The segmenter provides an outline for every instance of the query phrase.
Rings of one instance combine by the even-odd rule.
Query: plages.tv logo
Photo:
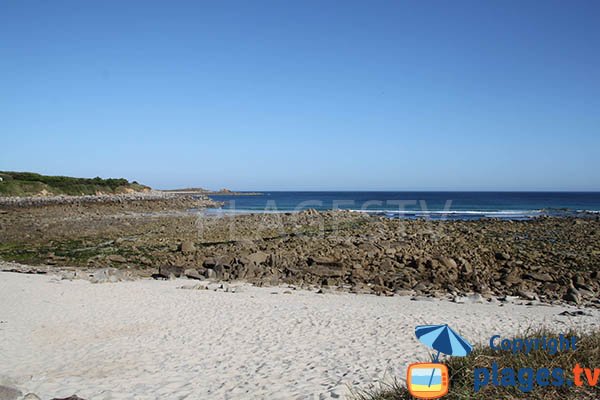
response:
[[[414,363],[409,366],[407,372],[407,387],[411,395],[418,399],[434,399],[442,397],[448,393],[449,386],[448,367],[438,361],[440,354],[445,354],[451,356],[467,356],[472,350],[472,346],[463,338],[446,324],[443,325],[422,325],[416,327],[415,332],[418,339],[424,344],[437,351],[432,363]]]

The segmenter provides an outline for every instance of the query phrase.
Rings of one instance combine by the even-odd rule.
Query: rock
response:
[[[575,288],[583,291],[592,292],[593,294],[594,290],[591,286],[584,284],[574,284]]]
[[[86,400],[74,395],[73,395],[66,398],[54,398],[51,400]]]
[[[326,286],[338,286],[339,282],[339,281],[333,278],[325,278],[321,281],[321,285]]]
[[[572,288],[569,288],[569,289],[565,294],[562,299],[568,302],[572,302],[578,305],[581,301],[581,297],[579,293],[576,289]]]
[[[187,278],[192,279],[203,280],[204,278],[204,276],[199,273],[198,270],[194,269],[185,269],[184,274]]]
[[[3,400],[15,400],[19,399],[22,395],[21,391],[15,388],[7,386],[0,385],[0,399]]]
[[[123,263],[127,262],[127,260],[124,256],[117,254],[111,254],[106,257],[107,260],[113,262],[119,263]]]
[[[422,296],[416,295],[409,300],[413,301],[417,301],[434,302],[439,301],[437,298],[431,297]]]
[[[221,264],[218,264],[214,266],[213,271],[215,272],[217,280],[218,279],[228,279],[228,272],[230,268],[230,266]]]
[[[468,275],[472,274],[474,270],[471,264],[465,261],[462,266],[461,271],[463,274]]]
[[[576,287],[579,286],[585,285],[586,283],[586,279],[581,275],[577,275],[572,279],[573,283]]]
[[[458,266],[455,260],[451,258],[447,257],[439,257],[438,260],[443,266],[449,269],[456,269],[459,267]]]
[[[555,280],[552,276],[547,273],[542,273],[533,272],[526,274],[525,277],[531,279],[542,282],[552,282]]]
[[[179,249],[182,253],[187,254],[194,252],[196,250],[193,242],[189,240],[185,240],[187,241],[184,241],[180,244]]]
[[[586,312],[581,310],[570,312],[572,311],[564,311],[558,314],[561,316],[592,316],[592,314]]]
[[[495,305],[500,304],[500,301],[495,297],[491,297],[486,301],[490,304],[494,304]]]
[[[160,275],[166,278],[177,277],[177,278],[182,276],[184,272],[184,268],[176,266],[166,265],[164,266],[159,267],[159,275]]]
[[[426,283],[422,282],[420,282],[414,286],[413,289],[414,291],[418,293],[419,292],[425,291],[429,289],[429,287]]]
[[[519,290],[517,294],[522,298],[526,300],[530,300],[530,301],[539,299],[538,298],[537,295],[533,292],[529,291]]]
[[[580,289],[579,287],[578,292],[581,298],[588,299],[595,297],[595,293],[592,291],[581,288]]]
[[[143,257],[139,257],[139,260],[142,265],[144,265],[148,266],[152,264],[152,262],[149,258],[142,256]]]
[[[500,296],[496,299],[500,302],[514,303],[515,301],[519,300],[519,296],[513,296],[503,295],[505,296]]]
[[[208,268],[213,268],[217,263],[216,259],[213,257],[208,257],[204,259],[203,263],[203,267]]]
[[[501,252],[496,252],[495,254],[495,258],[498,260],[503,261],[510,260],[510,258],[511,258],[509,254]]]
[[[314,275],[321,277],[341,277],[345,275],[345,271],[341,269],[337,269],[331,268],[324,266],[318,265],[316,265],[309,269],[309,272]]]
[[[513,268],[510,272],[504,275],[501,279],[505,284],[520,284],[522,281],[521,275],[520,271],[516,268]]]
[[[22,400],[42,400],[36,394],[32,393],[28,393]]]
[[[208,279],[213,280],[217,279],[217,277],[216,273],[213,269],[209,268],[207,268],[205,272],[205,277]]]
[[[248,261],[252,262],[257,265],[265,263],[268,260],[269,256],[267,253],[261,252],[256,252],[247,256]]]
[[[331,258],[327,257],[318,257],[310,256],[312,257],[308,257],[307,261],[309,266],[315,265],[329,266],[333,266],[337,267],[341,266],[341,263]]]

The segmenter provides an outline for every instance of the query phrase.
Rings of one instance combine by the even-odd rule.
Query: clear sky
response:
[[[159,188],[195,186],[244,190],[358,190],[556,190],[600,190],[600,1],[273,1],[3,1],[0,10],[0,169],[78,176],[126,177]]]

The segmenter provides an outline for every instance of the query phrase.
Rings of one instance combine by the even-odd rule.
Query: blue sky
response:
[[[186,1],[24,1],[4,1],[0,7],[0,169],[80,176],[124,177],[160,188],[191,186],[245,190],[420,190],[600,190],[600,1],[414,1],[339,1]]]

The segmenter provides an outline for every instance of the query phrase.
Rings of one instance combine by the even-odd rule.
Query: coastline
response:
[[[104,196],[89,201],[65,198],[32,204],[26,198],[20,206],[0,206],[0,287],[0,352],[6,362],[0,366],[0,384],[24,393],[31,392],[48,399],[77,395],[86,400],[114,398],[275,398],[351,398],[351,391],[370,389],[404,377],[408,363],[428,360],[427,350],[415,342],[413,329],[416,324],[449,323],[474,343],[485,343],[493,333],[509,336],[544,326],[583,332],[600,326],[600,307],[597,264],[600,260],[600,220],[596,217],[541,217],[520,221],[496,219],[455,220],[397,219],[349,211],[319,211],[311,209],[296,213],[215,215],[204,211],[216,204],[206,197],[162,193],[158,197]]]
[[[597,266],[600,262],[600,221],[596,218],[538,218],[525,221],[496,220],[450,221],[401,220],[350,212],[320,212],[313,210],[292,214],[252,214],[224,217],[208,216],[201,212],[191,212],[189,206],[198,199],[177,196],[175,200],[50,206],[46,207],[17,207],[0,214],[0,259],[52,269],[69,268],[85,271],[112,268],[140,276],[193,276],[227,281],[244,280],[259,286],[293,284],[308,288],[331,287],[351,292],[390,295],[409,293],[421,296],[463,298],[475,293],[486,299],[512,297],[551,303],[566,302],[600,308]]]
[[[108,205],[123,205],[123,207],[142,205],[148,208],[164,207],[167,206],[172,208],[193,207],[197,207],[201,208],[218,206],[221,203],[210,200],[207,196],[193,196],[185,194],[172,193],[150,190],[152,191],[126,193],[120,194],[105,194],[73,196],[69,195],[24,196],[0,197],[0,210],[16,208],[24,208],[49,206]]]

